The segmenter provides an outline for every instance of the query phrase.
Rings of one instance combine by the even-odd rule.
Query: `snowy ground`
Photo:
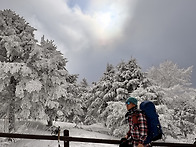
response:
[[[70,123],[56,122],[53,124],[56,126],[60,126],[61,128],[61,136],[63,136],[63,130],[68,129],[71,137],[77,137],[103,139],[113,139],[118,140],[120,139],[106,134],[110,131],[100,124],[96,124],[88,126],[82,125],[77,128],[76,129],[75,124]],[[0,138],[0,147],[58,147],[58,141],[37,140],[21,139],[14,139],[14,141],[10,142],[8,142],[6,138]],[[51,131],[48,131],[48,129],[46,126],[46,122],[40,121],[30,121],[26,122],[22,121],[24,122],[17,122],[16,127],[16,133],[30,134],[45,135],[51,135]],[[118,147],[118,145],[109,144],[91,143],[71,142],[70,143],[70,147]],[[180,143],[191,143],[194,141],[190,138],[193,138],[193,136],[188,136],[187,139],[180,139],[178,140],[168,136],[165,142],[170,142],[175,143],[173,142]],[[0,122],[0,132],[4,132],[4,123],[1,119]],[[64,146],[62,141],[61,140],[60,145],[62,147]]]
[[[99,124],[88,126],[81,126],[81,128],[75,128],[75,125],[70,123],[61,123],[57,122],[53,124],[56,126],[61,126],[61,135],[63,136],[62,132],[64,129],[68,129],[70,134],[70,136],[75,137],[91,138],[104,139],[113,139],[117,140],[120,138],[117,138],[110,136],[106,134],[107,130],[108,129],[104,128],[101,124]],[[1,139],[0,142],[0,147],[58,147],[58,141],[37,140],[21,139],[14,139],[14,141],[13,142],[9,142],[5,139]],[[18,122],[16,129],[18,134],[19,133],[34,134],[45,135],[49,135],[52,133],[49,131],[47,131],[46,123],[42,122],[20,122],[19,124]],[[118,145],[94,143],[88,143],[74,142],[70,142],[70,147],[117,147]],[[0,128],[1,132],[3,130],[3,126],[1,125],[0,124]],[[62,141],[61,140],[60,145],[62,147],[64,146]],[[3,124],[3,122],[0,123],[1,124]]]

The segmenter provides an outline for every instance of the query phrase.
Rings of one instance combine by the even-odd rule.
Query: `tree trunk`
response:
[[[10,80],[10,83],[8,88],[10,96],[10,102],[9,111],[9,115],[8,120],[9,124],[8,128],[9,132],[10,132],[14,131],[15,127],[15,95],[16,85],[17,83],[13,75]]]
[[[47,126],[53,126],[53,118],[51,117],[50,116],[48,122],[47,120],[48,124]]]
[[[56,115],[56,112],[54,108],[52,109],[50,109],[47,105],[45,111],[45,112],[48,116],[48,120],[46,121],[48,122],[47,126],[53,126],[53,121]]]

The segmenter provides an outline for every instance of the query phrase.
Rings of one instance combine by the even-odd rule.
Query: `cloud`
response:
[[[153,65],[157,65],[166,60],[171,60],[183,67],[187,67],[195,64],[196,30],[195,28],[196,24],[195,10],[196,0],[162,0],[158,1],[154,0],[100,0],[96,1],[86,0],[84,4],[79,0],[59,0],[55,1],[51,0],[36,0],[32,1],[28,0],[22,0],[18,1],[12,0],[2,0],[0,7],[2,9],[9,8],[13,10],[18,14],[23,17],[33,26],[37,29],[36,38],[40,40],[43,34],[46,39],[50,39],[54,41],[58,48],[68,60],[67,68],[69,72],[79,74],[81,78],[85,77],[90,81],[97,81],[105,70],[107,62],[115,65],[122,60],[128,60],[133,56],[144,69],[146,69]],[[196,69],[194,68],[193,74],[196,74]]]
[[[160,1],[148,0],[150,1],[141,1],[137,5],[136,10],[134,14],[134,18],[128,23],[124,33],[127,33],[128,38],[126,38],[128,42],[130,41],[134,44],[136,48],[143,48],[142,51],[148,50],[149,51],[156,51],[161,53],[168,54],[167,50],[168,51],[174,50],[183,52],[187,45],[187,44],[191,43],[190,46],[195,48],[195,44],[194,40],[196,35],[195,33],[196,31],[195,29],[196,19],[194,16],[195,9],[194,8],[196,1],[190,1],[192,0],[185,1],[181,0],[177,1],[170,1],[166,0]]]
[[[94,69],[97,73],[101,74],[99,69],[104,69],[108,61],[102,59],[112,52],[113,48],[121,39],[121,33],[123,30],[123,25],[119,25],[124,22],[127,15],[124,8],[124,3],[109,1],[105,4],[106,1],[102,1],[96,2],[94,1],[87,4],[85,11],[77,5],[73,5],[70,9],[67,4],[68,1],[58,0],[59,1],[47,0],[36,0],[32,1],[28,0],[22,0],[18,1],[10,0],[3,0],[2,4],[0,7],[2,9],[9,8],[13,10],[18,14],[26,19],[26,21],[38,30],[35,33],[37,39],[39,40],[44,35],[46,39],[54,40],[58,48],[64,55],[69,60],[68,67],[72,73],[83,73],[83,77],[93,74],[89,69]],[[109,28],[104,28],[101,23],[98,22],[98,18],[102,19],[106,15],[104,14],[108,14],[104,21],[106,21],[109,17],[111,20]],[[100,66],[97,68],[96,66],[101,62]],[[112,34],[117,30],[116,34]],[[113,30],[109,29],[115,27]]]
[[[196,9],[195,10],[196,1],[192,0],[182,1],[184,0],[172,0],[174,1],[166,0],[159,1],[153,0],[144,1],[146,0],[140,0],[137,4],[134,13],[134,17],[127,24],[125,31],[126,35],[124,36],[129,36],[124,39],[123,45],[124,51],[129,52],[133,52],[135,56],[139,61],[144,68],[148,68],[153,65],[157,65],[166,60],[171,60],[177,63],[181,67],[187,67],[195,65],[196,61],[195,57],[196,51],[196,28],[195,30],[196,23],[196,19],[195,15]],[[196,83],[195,77],[196,69],[193,67],[193,82]]]

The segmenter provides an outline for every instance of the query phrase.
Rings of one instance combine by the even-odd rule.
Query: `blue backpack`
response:
[[[140,105],[140,110],[142,110],[142,112],[146,115],[148,130],[148,135],[144,143],[147,144],[151,142],[151,141],[155,141],[161,139],[163,134],[160,122],[158,117],[159,117],[156,111],[155,104],[154,106],[153,102],[149,101],[143,101]]]

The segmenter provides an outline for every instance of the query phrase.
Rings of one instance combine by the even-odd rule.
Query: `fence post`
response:
[[[64,130],[64,136],[67,136],[68,138],[69,134],[69,130]],[[64,147],[69,147],[69,141],[64,141]]]

